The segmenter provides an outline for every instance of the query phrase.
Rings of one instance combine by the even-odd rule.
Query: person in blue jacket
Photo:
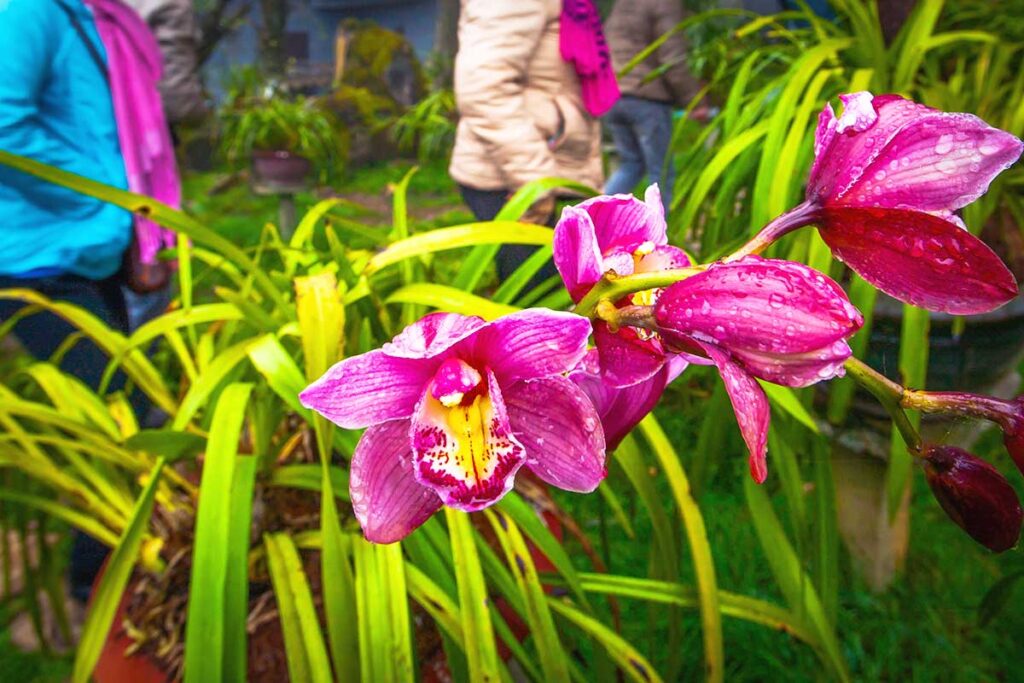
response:
[[[106,56],[90,11],[80,0],[0,0],[0,149],[37,160],[119,188],[127,188],[109,84],[94,55]],[[125,303],[117,276],[132,233],[132,218],[127,211],[0,165],[0,289],[25,288],[85,308],[116,330],[127,331]],[[22,318],[12,330],[24,348],[38,359],[47,360],[75,330],[54,314],[39,312]],[[81,338],[63,355],[61,368],[96,389],[109,358],[91,342]],[[105,549],[90,538],[77,536],[72,552],[71,572],[72,594],[85,600]],[[24,306],[21,302],[0,297],[0,322],[10,319]]]

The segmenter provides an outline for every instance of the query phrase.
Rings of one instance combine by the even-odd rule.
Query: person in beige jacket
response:
[[[572,65],[562,59],[558,42],[562,0],[462,0],[458,31],[459,49],[455,62],[455,91],[459,120],[449,172],[459,185],[465,201],[479,221],[493,219],[510,195],[527,182],[546,177],[567,178],[599,189],[603,183],[599,123],[584,108],[579,78]],[[517,245],[506,245],[498,256],[499,277],[505,280],[534,249]],[[541,223],[549,221],[554,201],[538,203],[529,219]]]
[[[208,108],[199,72],[198,53],[198,30],[192,0],[123,0],[125,4],[133,8],[149,26],[159,43],[164,62],[163,77],[159,86],[167,119],[172,126],[195,123],[202,120],[208,112]]]
[[[650,57],[619,78],[622,97],[604,118],[614,140],[620,164],[607,183],[605,191],[611,194],[631,192],[645,176],[648,183],[658,183],[667,209],[671,202],[674,175],[670,156],[666,158],[672,135],[672,107],[684,108],[699,90],[700,84],[690,73],[685,62],[687,47],[682,32],[675,32]],[[615,67],[618,72],[647,46],[684,20],[682,0],[617,0],[605,25]],[[665,72],[656,78],[648,78],[654,70],[664,68]]]

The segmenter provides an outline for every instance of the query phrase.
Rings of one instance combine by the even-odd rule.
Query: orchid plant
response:
[[[488,322],[473,316],[435,313],[413,324],[380,349],[340,361],[300,395],[303,404],[345,428],[367,427],[353,458],[350,494],[367,539],[387,543],[403,538],[443,505],[472,512],[493,505],[511,490],[516,473],[524,464],[544,481],[569,491],[593,491],[604,475],[605,454],[652,409],[666,385],[692,364],[713,364],[722,377],[748,450],[752,478],[765,481],[769,405],[761,382],[801,388],[848,373],[882,400],[911,451],[923,464],[935,496],[954,520],[979,542],[998,552],[1015,545],[1023,519],[1017,498],[997,470],[957,447],[924,444],[902,408],[973,413],[1000,423],[1012,454],[1021,463],[1021,403],[915,392],[898,385],[852,357],[848,341],[864,321],[839,284],[804,264],[757,255],[788,233],[813,224],[836,257],[877,288],[904,302],[935,311],[969,315],[994,310],[1018,295],[1017,282],[992,250],[967,230],[955,212],[981,196],[994,178],[1020,158],[1024,143],[968,114],[946,114],[895,95],[843,94],[843,112],[837,117],[830,105],[820,114],[805,201],[772,221],[739,249],[712,263],[695,264],[683,250],[669,244],[658,187],[649,187],[642,201],[630,195],[600,196],[565,209],[554,233],[554,261],[575,306],[570,314],[533,309]],[[591,334],[596,350],[586,350]]]

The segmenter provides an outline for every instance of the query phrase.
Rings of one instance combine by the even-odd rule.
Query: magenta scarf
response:
[[[148,27],[135,11],[117,0],[82,0],[92,10],[99,35],[107,54],[109,80],[120,145],[130,190],[156,199],[175,208],[180,208],[181,189],[172,140],[157,86],[162,76],[162,59],[158,44]],[[158,250],[175,245],[175,234],[140,216],[135,216],[135,233],[142,263],[153,264]]]
[[[591,115],[599,116],[607,112],[621,96],[611,61],[610,52],[602,29],[600,16],[592,0],[563,0],[560,22],[560,49],[562,58],[573,65],[580,80],[584,105]]]

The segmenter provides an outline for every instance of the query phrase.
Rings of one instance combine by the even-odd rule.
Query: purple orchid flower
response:
[[[988,463],[956,446],[924,446],[922,453],[926,477],[933,494],[949,517],[978,542],[995,552],[1003,552],[1013,547],[1019,538],[1024,517],[1018,498],[1014,490],[998,471]]]
[[[761,484],[767,475],[766,448],[770,415],[766,395],[755,378],[790,387],[802,387],[844,374],[843,364],[852,354],[846,339],[860,328],[864,320],[837,283],[803,264],[748,256],[731,263],[719,263],[666,289],[655,306],[655,318],[668,347],[704,354],[719,368],[750,454],[750,469],[754,480]]]
[[[599,196],[565,209],[554,231],[554,261],[573,300],[578,303],[606,272],[613,271],[620,276],[685,267],[690,265],[690,260],[683,250],[668,244],[664,211],[657,184],[646,189],[644,202],[628,194]],[[664,366],[667,354],[658,334],[625,326],[614,332],[602,321],[596,321],[593,326],[603,377],[613,386],[624,387],[653,378]],[[617,304],[651,305],[658,299],[660,289],[633,294]]]
[[[845,110],[837,118],[830,104],[821,112],[815,138],[815,158],[808,181],[805,202],[772,222],[736,256],[755,252],[795,228],[814,223],[835,256],[877,288],[902,301],[932,310],[960,314],[972,314],[993,310],[1016,296],[1018,289],[1013,275],[989,247],[968,232],[955,212],[983,195],[994,178],[1020,158],[1024,144],[1012,134],[992,127],[972,114],[942,112],[897,96],[859,92],[840,96]]]
[[[587,396],[565,376],[585,356],[590,322],[573,314],[534,309],[508,315],[489,323],[480,318],[449,313],[434,313],[411,325],[382,348],[340,361],[300,394],[301,403],[346,429],[366,428],[351,461],[350,491],[353,508],[368,541],[383,543],[398,541],[424,522],[443,504],[465,511],[476,511],[495,503],[511,489],[516,472],[524,465],[542,480],[557,487],[578,492],[592,492],[604,477],[605,440],[598,415]]]
[[[627,387],[616,387],[607,382],[600,371],[598,351],[590,350],[576,368],[570,373],[569,378],[579,386],[591,400],[602,422],[608,452],[614,451],[625,437],[657,404],[668,384],[678,377],[689,364],[682,356],[670,355],[659,371],[648,379]]]

